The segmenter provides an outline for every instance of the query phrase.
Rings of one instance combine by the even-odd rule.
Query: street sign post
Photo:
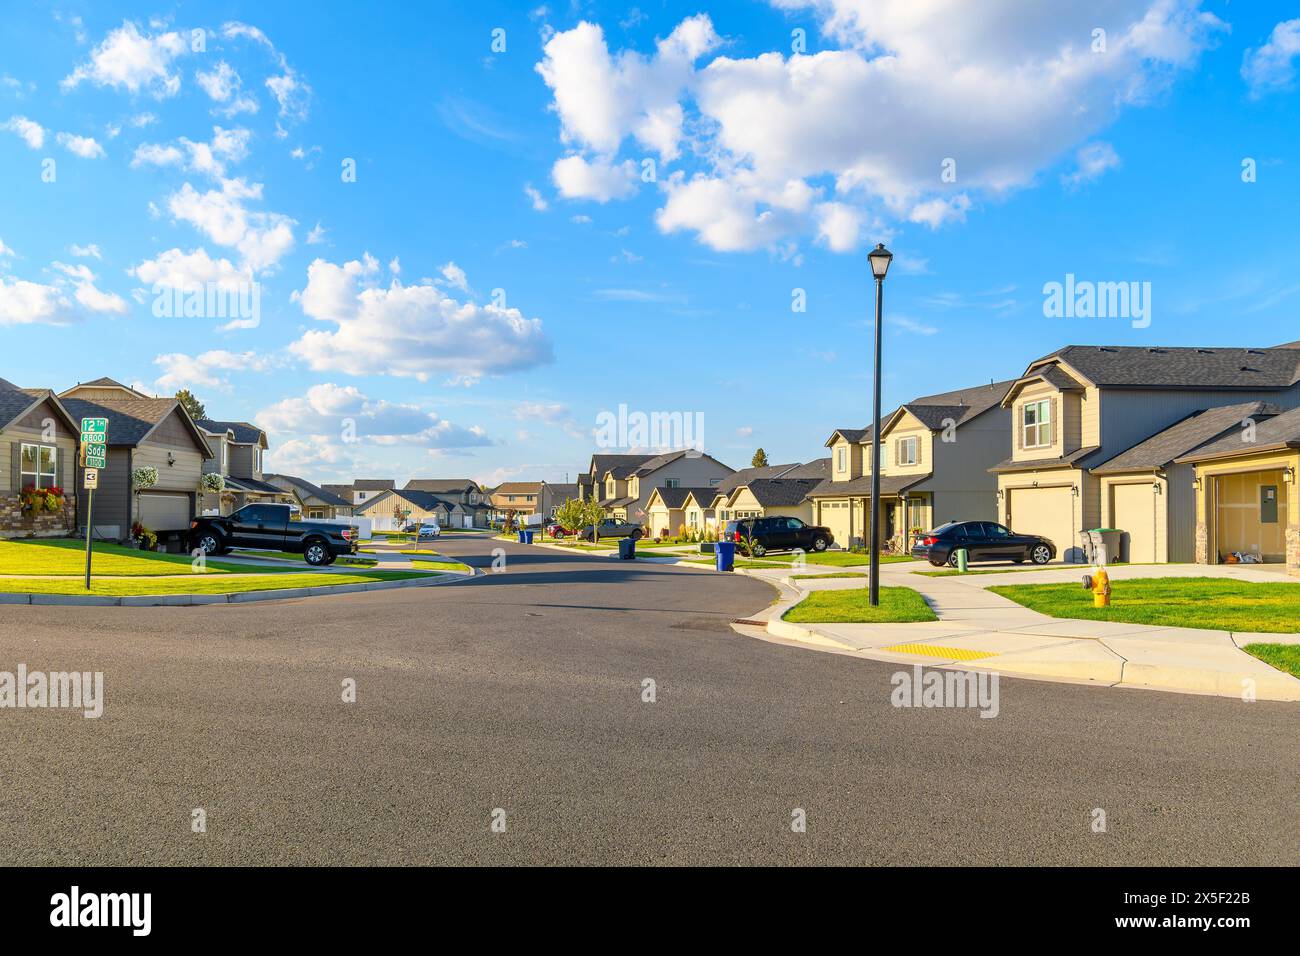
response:
[[[83,469],[83,485],[87,493],[85,587],[89,591],[91,583],[93,511],[94,490],[98,487],[98,470],[107,467],[107,419],[102,417],[89,417],[81,419],[81,428],[80,463]]]

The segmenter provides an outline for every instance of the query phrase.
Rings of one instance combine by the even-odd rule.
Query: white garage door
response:
[[[188,528],[193,515],[189,496],[157,493],[142,493],[139,497],[139,520],[148,528],[156,532],[182,530]]]
[[[820,509],[820,524],[829,528],[834,539],[834,547],[838,549],[847,549],[850,544],[850,510],[847,502],[828,501],[822,503]]]
[[[1152,483],[1124,484],[1112,486],[1112,527],[1127,532],[1129,536],[1128,561],[1133,562],[1153,562],[1157,560],[1155,553],[1155,531],[1154,527],[1156,503],[1164,500],[1154,495]]]
[[[1047,487],[1015,489],[1010,490],[1009,522],[1011,530],[1018,534],[1035,534],[1048,538],[1056,547],[1058,559],[1068,559],[1070,550],[1078,548],[1078,528],[1074,527],[1073,516],[1074,500],[1068,487]]]

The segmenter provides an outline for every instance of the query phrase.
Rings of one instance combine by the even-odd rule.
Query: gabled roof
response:
[[[346,501],[353,491],[351,485],[326,483],[319,486],[324,490]]]
[[[709,495],[710,502],[716,489],[701,487],[656,487],[650,497],[658,496],[668,508],[676,510],[685,506],[687,500],[692,494]]]
[[[65,407],[51,390],[39,389],[24,389],[0,378],[0,430],[23,416],[42,401],[48,400],[65,421],[71,430],[79,434],[79,422],[74,420]]]
[[[1093,474],[1102,474],[1162,469],[1177,459],[1230,432],[1236,442],[1242,446],[1242,422],[1279,415],[1281,409],[1269,403],[1251,402],[1198,411],[1105,462],[1090,469]],[[1256,425],[1256,440],[1259,429]]]
[[[545,485],[552,495],[561,500],[566,500],[578,497],[578,483],[558,483],[544,482]]]
[[[818,482],[806,497],[810,498],[823,497],[871,497],[871,476],[868,475],[847,481],[835,481],[828,479]],[[930,478],[931,472],[922,475],[880,476],[880,489],[882,496],[894,496]]]
[[[242,421],[221,421],[205,418],[196,420],[195,424],[200,428],[208,432],[220,434],[229,431],[233,433],[233,439],[235,443],[244,444],[258,444],[266,448],[267,441],[265,432],[256,426]]]
[[[395,488],[395,481],[391,479],[354,479],[351,487],[355,490],[363,491],[378,490],[390,490]]]
[[[1000,404],[1015,380],[993,382],[915,398],[882,416],[882,435],[904,409],[909,411],[931,430],[946,428],[949,420],[959,426]],[[871,425],[861,429],[837,429],[824,444],[828,447],[835,443],[836,437],[842,437],[851,443],[868,444],[873,440]]]
[[[1235,429],[1231,432],[1177,459],[1178,462],[1199,462],[1214,459],[1235,457],[1283,449],[1300,448],[1300,409],[1293,409],[1256,424],[1253,442],[1244,441],[1242,433]]]
[[[245,477],[225,476],[224,480],[226,491],[250,492],[261,494],[271,494],[282,495],[291,493],[280,487],[267,482]]]
[[[62,404],[76,422],[85,417],[103,417],[108,419],[108,447],[134,447],[149,437],[155,429],[175,410],[180,409],[180,418],[205,458],[213,458],[214,454],[204,435],[190,418],[178,401],[173,398],[132,398],[91,401],[85,399],[70,398],[62,400]]]
[[[797,462],[784,464],[752,467],[737,471],[723,479],[716,487],[717,490],[727,493],[742,485],[759,478],[772,478],[779,477],[794,468],[799,467]]]
[[[764,507],[777,507],[799,505],[822,482],[817,479],[760,478],[734,489],[729,500],[733,501],[742,489],[747,489],[754,498]]]
[[[437,493],[444,493],[461,492],[467,490],[480,490],[477,482],[467,478],[439,479],[430,478],[428,479],[410,479],[403,487],[407,490],[413,490]],[[391,488],[395,485],[391,481],[382,487]],[[361,490],[368,490],[359,483],[355,486]]]
[[[299,477],[280,474],[268,474],[264,476],[273,483],[277,479],[292,485],[300,497],[314,497],[326,505],[351,507],[351,503],[328,491]]]
[[[1300,379],[1300,353],[1294,348],[1229,348],[1094,346],[1069,345],[1031,363],[1026,375],[1038,373],[1037,366],[1056,360],[1063,361],[1091,384],[1102,387],[1212,389],[1286,389]]]
[[[80,388],[116,388],[124,391],[123,398],[153,398],[109,377],[101,377],[91,381],[79,383],[59,394],[60,398],[70,397],[72,392]]]
[[[631,466],[633,468],[638,467],[645,462],[656,456],[652,454],[598,454],[592,456],[591,465],[588,474],[594,473],[597,478],[601,478],[611,469]]]
[[[813,460],[794,467],[775,477],[790,478],[811,478],[822,480],[831,476],[831,458],[827,457]]]
[[[542,482],[503,482],[495,489],[494,494],[510,494],[539,495],[541,491]]]

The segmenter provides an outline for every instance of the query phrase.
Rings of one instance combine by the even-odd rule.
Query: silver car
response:
[[[605,518],[596,527],[595,538],[629,537],[635,540],[643,537],[644,533],[641,524],[615,518]],[[589,541],[593,540],[593,525],[587,525],[582,529],[581,538]]]

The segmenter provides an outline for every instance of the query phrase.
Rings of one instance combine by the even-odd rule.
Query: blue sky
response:
[[[1300,29],[1283,4],[1106,0],[1066,14],[1043,5],[779,0],[770,4],[439,4],[418,15],[409,4],[175,4],[35,3],[0,38],[0,378],[58,389],[105,374],[158,394],[190,386],[214,417],[255,420],[272,432],[271,466],[320,481],[424,475],[560,480],[586,466],[599,413],[618,410],[702,413],[707,450],[737,468],[762,444],[773,462],[817,458],[831,428],[864,424],[870,411],[870,302],[865,253],[884,240],[897,256],[886,286],[885,402],[1017,375],[1030,360],[1068,343],[1265,346],[1298,339],[1296,62]],[[1151,283],[1151,320],[1045,317],[1043,287],[1070,274],[1083,281]],[[258,322],[156,313],[160,290],[201,282],[260,294]]]

